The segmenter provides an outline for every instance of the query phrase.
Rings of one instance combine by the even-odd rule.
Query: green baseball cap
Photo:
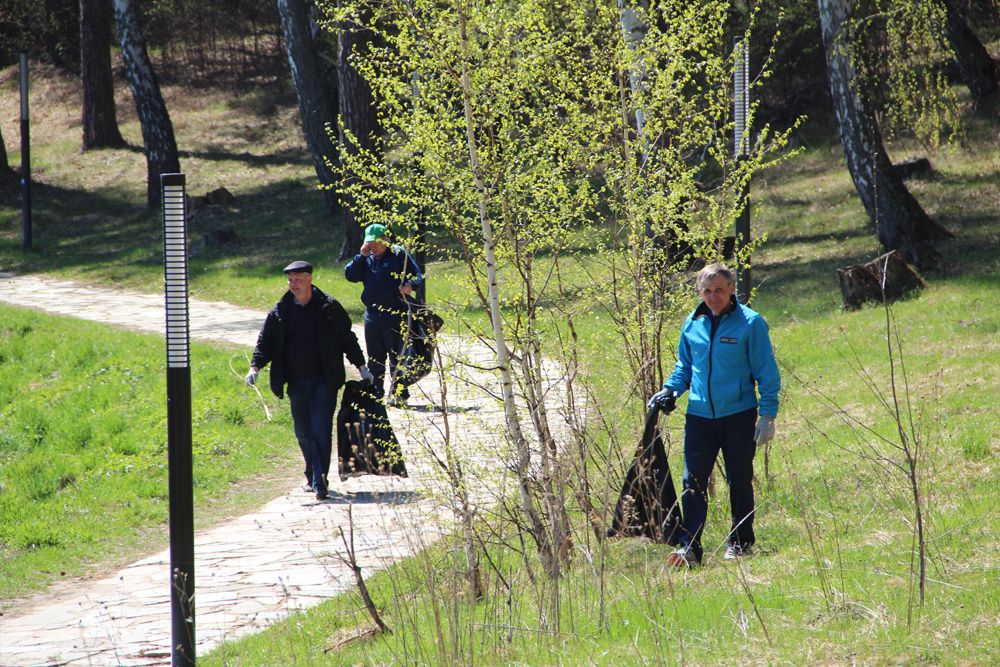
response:
[[[364,242],[367,243],[382,240],[388,231],[385,226],[381,224],[372,224],[367,226],[365,230]]]

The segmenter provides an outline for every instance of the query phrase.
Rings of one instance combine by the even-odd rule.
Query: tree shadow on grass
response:
[[[843,242],[858,238],[869,237],[874,237],[875,230],[867,227],[855,227],[850,229],[844,229],[827,232],[819,232],[808,234],[785,236],[769,235],[767,243],[768,247],[781,247],[799,244],[810,244],[831,241]]]
[[[288,148],[280,151],[263,154],[254,154],[246,151],[234,152],[221,148],[214,150],[201,151],[187,150],[178,150],[178,156],[181,160],[198,159],[209,161],[229,161],[240,162],[248,166],[261,167],[300,165],[309,164],[309,155],[298,149]],[[131,153],[146,154],[143,146],[128,144],[120,148]],[[335,155],[336,147],[331,144],[331,156]]]
[[[135,192],[114,190],[88,191],[68,188],[37,181],[33,186],[32,232],[34,245],[29,252],[21,252],[20,192],[9,188],[0,191],[0,211],[7,207],[10,222],[0,229],[0,260],[5,270],[17,272],[41,272],[58,269],[71,269],[104,264],[110,267],[162,266],[162,220],[158,211],[152,211],[134,200]],[[192,270],[204,269],[224,259],[230,270],[256,276],[272,274],[275,265],[290,256],[308,252],[315,262],[335,260],[342,243],[342,223],[328,212],[322,193],[307,182],[292,179],[264,185],[253,190],[238,192],[236,201],[229,207],[212,207],[195,212],[189,221],[188,230],[191,249],[196,251],[205,232],[225,227],[235,230],[236,242],[217,252],[204,252],[201,257],[192,257]]]
[[[810,258],[762,262],[754,266],[753,281],[760,291],[757,303],[767,307],[771,294],[782,294],[781,302],[816,314],[842,308],[842,302],[837,274],[838,268],[866,263],[882,252],[874,249],[875,231],[866,227],[857,227],[849,230],[770,239],[767,244],[774,247],[818,243],[832,239],[843,242],[870,236],[873,244],[865,249],[856,246]],[[984,208],[974,212],[964,211],[937,215],[936,220],[954,232],[955,239],[938,242],[934,247],[942,254],[939,268],[923,272],[923,277],[932,284],[958,279],[969,279],[1000,285],[1000,262],[997,258],[997,249],[1000,245],[1000,219]],[[796,291],[800,296],[789,300],[788,296]]]

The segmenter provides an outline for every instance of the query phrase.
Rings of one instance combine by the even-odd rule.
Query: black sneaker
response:
[[[316,500],[321,501],[327,499],[329,495],[327,489],[316,490],[315,496]]]

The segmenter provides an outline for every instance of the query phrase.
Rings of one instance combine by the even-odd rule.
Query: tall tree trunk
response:
[[[974,99],[978,99],[998,93],[997,69],[990,55],[975,33],[968,26],[959,13],[952,0],[942,0],[947,12],[946,36],[955,56],[962,79],[969,89]]]
[[[313,161],[315,170],[328,208],[333,216],[337,215],[341,208],[334,188],[337,180],[333,165],[337,162],[336,148],[333,139],[336,120],[336,102],[334,90],[323,74],[320,57],[311,33],[310,9],[308,0],[277,0],[283,39],[298,101],[303,130]]]
[[[861,88],[852,60],[847,32],[847,24],[855,5],[855,0],[817,0],[825,49],[829,82],[849,172],[868,215],[875,227],[880,241],[887,250],[899,249],[909,262],[922,269],[935,265],[939,256],[930,241],[951,237],[951,233],[930,219],[909,191],[893,167],[888,156],[867,95]]]
[[[80,0],[80,30],[83,101],[82,114],[83,136],[83,150],[125,146],[117,124],[110,51],[111,41],[111,9],[110,0]]]
[[[179,157],[171,121],[149,58],[144,39],[140,31],[134,0],[113,0],[117,30],[127,77],[129,81],[142,131],[147,161],[147,203],[150,208],[157,208],[160,203],[160,175],[164,173],[175,173],[180,171]]]
[[[352,60],[365,58],[375,38],[373,31],[361,29],[371,17],[369,12],[352,25],[341,25],[338,34],[337,60],[339,109],[343,127],[339,132],[340,149],[354,155],[360,150],[367,152],[375,150],[374,138],[380,130],[371,89],[369,85],[353,66]],[[362,231],[354,211],[354,201],[350,197],[345,201],[344,222],[345,240],[341,255],[342,259],[355,254],[362,241]],[[349,141],[345,134],[345,128],[354,138],[355,142]],[[352,174],[347,174],[348,181],[356,177]]]
[[[13,169],[10,165],[3,138],[1,131],[0,134],[0,183],[10,177],[14,177],[15,173]]]

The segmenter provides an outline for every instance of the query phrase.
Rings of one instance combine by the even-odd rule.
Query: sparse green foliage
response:
[[[545,572],[557,579],[570,541],[566,489],[583,486],[561,460],[569,454],[569,439],[550,420],[564,406],[542,371],[544,357],[572,359],[580,342],[573,331],[573,320],[596,306],[606,311],[626,348],[626,391],[612,410],[622,410],[631,396],[644,400],[659,386],[666,363],[664,326],[690,301],[684,277],[691,261],[717,259],[740,205],[739,195],[752,174],[774,163],[787,144],[787,135],[762,129],[744,161],[732,160],[731,84],[733,60],[723,38],[727,3],[664,2],[631,8],[630,18],[643,27],[641,39],[625,38],[621,9],[603,2],[504,2],[483,6],[461,2],[368,2],[361,0],[326,7],[332,26],[350,24],[378,31],[383,47],[357,66],[372,88],[385,134],[378,150],[362,151],[365,142],[344,132],[357,150],[341,152],[346,175],[341,191],[356,203],[359,220],[387,224],[400,234],[415,236],[417,222],[430,222],[468,273],[469,290],[490,313],[488,328],[476,319],[465,324],[494,343],[523,514]],[[586,378],[567,368],[566,392],[585,392]],[[587,420],[581,419],[576,443],[586,442]],[[522,433],[522,422],[533,426],[531,437]],[[585,400],[575,408],[581,414],[591,408]]]
[[[873,99],[878,100],[881,117],[879,125],[888,140],[900,133],[915,135],[921,142],[935,148],[955,137],[960,128],[961,106],[945,72],[945,64],[954,57],[945,35],[947,16],[943,4],[935,0],[868,0],[858,3],[848,27],[853,37],[851,44],[861,85],[872,92]]]

